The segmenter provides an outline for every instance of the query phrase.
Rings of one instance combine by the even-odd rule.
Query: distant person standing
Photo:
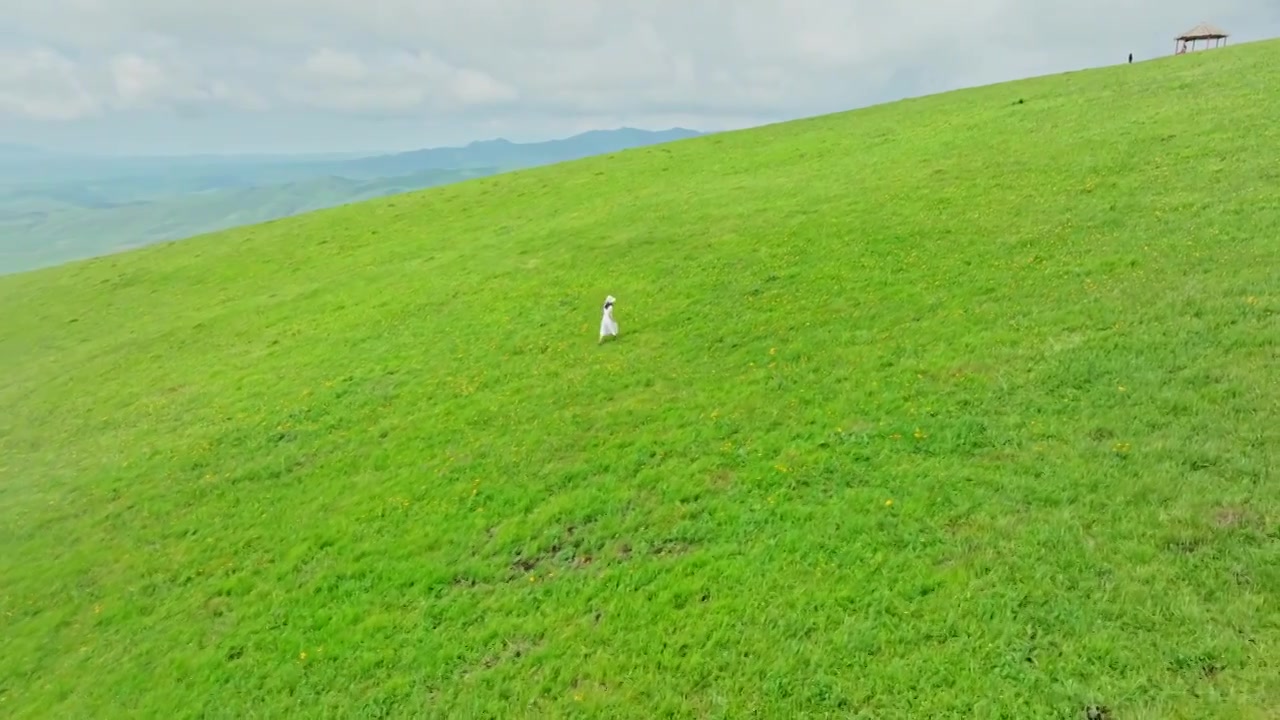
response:
[[[611,336],[616,337],[618,334],[618,325],[613,316],[613,307],[616,300],[611,294],[606,299],[603,308],[603,314],[601,322],[599,343],[603,343],[606,336]]]
[[[1131,65],[1133,61],[1133,54],[1131,53],[1129,53],[1128,57],[1128,61]]]

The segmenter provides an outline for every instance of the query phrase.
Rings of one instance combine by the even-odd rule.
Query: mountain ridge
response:
[[[39,149],[16,146],[0,163],[5,172],[0,185],[0,274],[17,272],[158,242],[170,241],[253,222],[263,222],[336,205],[520,169],[701,136],[702,132],[681,128],[653,131],[624,127],[611,130],[594,130],[559,139],[518,144],[502,138],[476,141],[463,146],[427,148],[396,153],[337,158],[309,156],[148,156],[114,157],[43,153]],[[306,187],[316,188],[315,198],[306,197]]]

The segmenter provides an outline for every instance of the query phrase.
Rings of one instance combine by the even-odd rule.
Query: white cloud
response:
[[[66,57],[46,49],[8,50],[0,48],[0,112],[23,115],[42,120],[74,120],[97,113],[100,108],[93,94],[82,79],[77,64]]]
[[[269,101],[257,93],[241,85],[232,84],[224,80],[218,79],[209,83],[207,87],[195,95],[195,99],[210,105],[220,105],[238,110],[258,112],[267,110],[271,107]]]
[[[261,110],[269,108],[267,102],[258,94],[239,84],[219,77],[193,65],[184,58],[170,54],[161,60],[146,58],[134,53],[124,53],[111,58],[108,69],[114,94],[106,100],[113,108],[121,110],[147,110],[170,109],[188,113],[212,106],[227,107],[242,110]]]
[[[1131,51],[1141,58],[1172,52],[1172,36],[1204,18],[1237,33],[1232,42],[1280,33],[1280,4],[1270,0],[1085,0],[1047,5],[1016,0],[585,0],[534,2],[526,0],[262,0],[35,0],[16,3],[0,22],[0,54],[9,35],[67,53],[10,50],[0,71],[0,111],[65,119],[118,108],[228,107],[280,113],[309,111],[352,115],[358,123],[395,116],[460,128],[554,117],[565,128],[584,117],[679,117],[700,118],[746,117],[763,121],[841,109],[905,95],[1121,61]]]
[[[166,92],[169,79],[164,71],[155,63],[131,53],[118,56],[112,59],[110,69],[117,96],[122,103],[128,106],[145,104],[156,95]]]
[[[508,102],[516,99],[519,95],[514,88],[484,71],[473,68],[455,66],[440,59],[428,51],[420,50],[416,52],[398,55],[388,63],[388,71],[403,82],[420,83],[425,87],[425,93],[437,108],[461,108]]]
[[[456,100],[464,105],[486,105],[503,103],[516,100],[519,94],[514,88],[501,82],[484,72],[472,69],[461,69],[453,71],[449,81],[448,88]]]
[[[309,73],[317,77],[334,81],[349,82],[358,82],[364,80],[368,74],[367,66],[359,56],[351,53],[334,51],[328,48],[323,48],[309,55],[304,64],[304,69]]]
[[[480,70],[455,67],[424,51],[411,52],[369,53],[366,58],[349,51],[340,51],[324,48],[309,55],[284,82],[280,96],[290,102],[327,110],[377,114],[415,111],[462,112],[469,108],[512,102],[518,97],[515,89]]]

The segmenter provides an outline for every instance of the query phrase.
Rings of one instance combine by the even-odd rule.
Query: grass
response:
[[[1277,152],[1277,42],[940,95],[493,177],[0,279],[0,706],[8,717],[743,717],[1272,718],[1280,704],[1280,440]],[[614,293],[622,336],[598,348],[599,302]]]

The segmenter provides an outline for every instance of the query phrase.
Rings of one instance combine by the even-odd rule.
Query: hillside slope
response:
[[[1280,705],[1280,376],[1276,372],[1280,208],[1275,201],[1280,44],[1266,43],[948,94],[461,183],[0,280],[0,699],[8,717],[870,717],[1269,718]],[[599,303],[615,294],[622,337],[597,347]]]

